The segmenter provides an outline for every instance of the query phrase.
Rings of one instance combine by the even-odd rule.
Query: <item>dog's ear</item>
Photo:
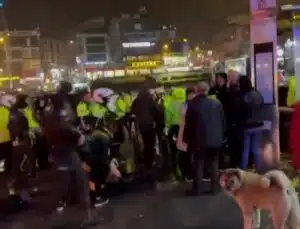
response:
[[[238,169],[228,169],[223,172],[226,173],[227,177],[236,176],[240,181],[242,178],[242,171]]]

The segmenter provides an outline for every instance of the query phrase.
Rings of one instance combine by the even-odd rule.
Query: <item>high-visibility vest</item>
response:
[[[290,76],[288,82],[288,89],[287,102],[286,100],[287,106],[291,107],[291,106],[295,105],[296,101],[296,77],[294,76]]]
[[[3,143],[9,142],[11,140],[10,137],[10,133],[8,127],[8,125],[10,117],[10,113],[9,109],[3,106],[0,106],[0,117],[1,115],[0,122],[0,144]]]
[[[117,98],[116,103],[116,111],[115,109],[116,114],[119,118],[124,116],[126,114],[127,110],[126,103],[122,97],[118,97],[120,98]]]
[[[83,102],[81,102],[77,105],[76,109],[77,117],[81,117],[79,118],[89,116],[90,114],[91,113],[89,108],[87,104]]]
[[[91,111],[92,116],[96,118],[102,119],[105,115],[107,111],[107,108],[105,107],[100,104],[95,103],[93,104],[92,104],[90,109]]]
[[[30,129],[34,129],[39,127],[39,125],[37,121],[35,119],[33,115],[33,111],[30,107],[26,107],[24,110],[24,114],[27,119],[28,123]]]

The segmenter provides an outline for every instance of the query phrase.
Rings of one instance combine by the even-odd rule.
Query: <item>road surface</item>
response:
[[[188,197],[184,196],[184,191],[186,187],[179,185],[164,184],[162,185],[157,185],[156,189],[137,193],[129,193],[114,199],[106,206],[96,212],[97,224],[88,228],[95,229],[238,229],[242,228],[242,221],[240,212],[233,200],[221,193],[214,196],[206,195],[198,197]],[[60,216],[55,213],[46,215],[45,212],[40,212],[38,205],[35,208],[28,212],[3,218],[0,224],[0,229],[75,229],[79,228],[80,219],[83,214],[79,209],[70,209]],[[262,228],[271,228],[271,221],[268,214],[263,214],[263,224]]]

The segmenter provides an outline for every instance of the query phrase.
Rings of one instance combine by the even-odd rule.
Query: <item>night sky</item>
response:
[[[86,19],[99,16],[103,16],[110,18],[115,15],[119,15],[120,12],[131,13],[135,12],[140,5],[146,5],[148,11],[151,17],[158,23],[171,23],[177,27],[180,34],[196,42],[203,41],[209,41],[212,36],[217,34],[226,24],[226,17],[233,14],[244,13],[248,11],[248,0],[7,0],[6,6],[8,23],[11,28],[32,28],[39,26],[44,31],[52,35],[61,34]],[[300,3],[300,0],[280,0],[285,2]]]

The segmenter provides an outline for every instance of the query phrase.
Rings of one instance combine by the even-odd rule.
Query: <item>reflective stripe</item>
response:
[[[93,104],[91,107],[91,112],[93,117],[100,118],[100,119],[104,117],[107,111],[107,109],[103,106],[99,104]]]
[[[30,129],[38,128],[39,126],[38,122],[35,119],[33,115],[33,112],[31,108],[30,107],[26,107],[24,110],[24,114],[27,119],[28,123]]]
[[[0,106],[0,139],[0,144],[2,143],[9,142],[10,140],[10,135],[9,131],[7,127],[9,122],[10,117],[10,113],[9,109],[3,106]]]

